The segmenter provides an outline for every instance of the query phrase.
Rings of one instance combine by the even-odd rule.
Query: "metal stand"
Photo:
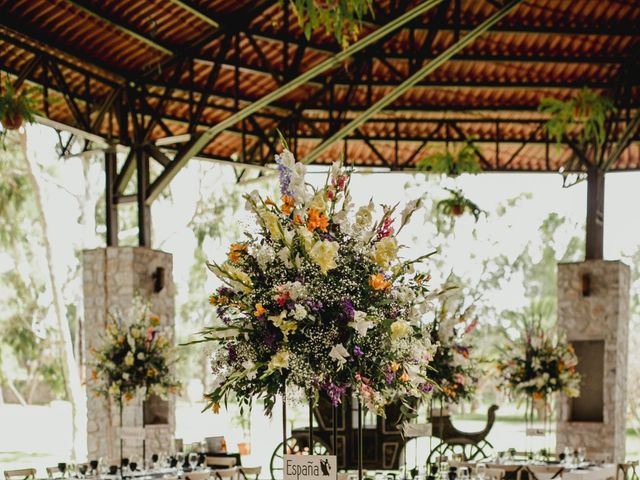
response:
[[[287,384],[283,383],[282,392],[282,426],[283,448],[283,463],[284,461],[284,456],[287,452],[287,444],[286,446],[287,436],[286,432],[287,430],[287,420],[286,397],[286,385]]]
[[[363,440],[362,417],[362,407],[360,399],[358,399],[357,423],[358,429],[358,453],[357,451],[358,459],[358,480],[363,480]]]
[[[309,450],[309,454],[312,455],[314,454],[313,443],[313,401],[310,397],[309,400],[309,434],[308,438]]]

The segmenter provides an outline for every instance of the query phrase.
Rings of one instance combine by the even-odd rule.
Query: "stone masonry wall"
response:
[[[85,251],[83,257],[83,275],[85,316],[84,329],[85,347],[84,358],[91,362],[90,348],[99,344],[110,314],[129,311],[136,297],[150,302],[151,311],[160,316],[162,326],[169,327],[170,332],[174,332],[175,318],[175,291],[172,273],[172,258],[170,254],[141,247],[110,247]],[[117,404],[112,405],[110,418],[107,401],[96,397],[87,385],[87,411],[88,459],[104,458],[111,465],[118,464],[120,456],[120,418]],[[145,427],[146,451],[147,460],[151,454],[172,450],[175,430],[175,397],[169,396],[169,425],[154,425]],[[142,395],[125,404],[123,411],[123,426],[128,427],[143,427]],[[142,459],[142,440],[124,440],[123,456],[128,459],[135,455]],[[158,266],[165,269],[165,284],[162,292],[154,293],[152,274]],[[86,378],[90,378],[89,363]]]
[[[628,266],[618,261],[591,260],[586,262],[562,264],[558,265],[558,321],[560,330],[565,332],[569,341],[594,340],[604,340],[604,401],[602,422],[571,422],[570,401],[565,398],[559,400],[557,410],[557,448],[560,452],[565,446],[586,447],[588,454],[597,454],[610,461],[623,462],[625,455],[625,427],[627,360],[628,346],[630,270]],[[582,278],[585,273],[590,274],[590,296],[582,296]]]

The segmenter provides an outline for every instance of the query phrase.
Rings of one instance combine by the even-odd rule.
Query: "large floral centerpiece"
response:
[[[434,399],[442,404],[455,404],[471,398],[475,392],[478,380],[478,369],[470,356],[471,350],[467,335],[477,326],[477,318],[470,319],[471,315],[471,307],[461,311],[457,309],[450,311],[448,301],[444,300],[438,310],[431,328],[431,342],[437,346],[431,365],[432,371],[430,375],[432,379],[437,385],[433,395]]]
[[[154,394],[159,396],[176,392],[179,387],[179,382],[175,380],[171,365],[175,360],[175,350],[169,337],[161,326],[159,317],[144,309],[141,313],[136,314],[136,320],[129,324],[119,317],[111,318],[106,328],[102,346],[92,350],[95,359],[91,374],[93,389],[97,395],[113,399],[119,402],[131,400],[139,391],[143,391],[147,397]]]
[[[578,360],[573,348],[564,338],[554,332],[548,333],[539,321],[526,321],[520,337],[507,343],[497,366],[499,373],[499,386],[513,397],[526,399],[527,406],[525,415],[527,422],[533,421],[533,411],[538,410],[538,416],[543,418],[546,424],[550,401],[553,394],[559,391],[569,397],[579,397],[581,376],[576,369]]]
[[[204,330],[203,341],[214,341],[217,346],[212,354],[211,364],[215,377],[213,389],[207,396],[214,410],[232,391],[241,404],[250,404],[253,398],[263,398],[268,412],[273,408],[275,397],[286,389],[301,390],[314,402],[322,393],[337,406],[346,395],[354,395],[371,411],[382,414],[385,405],[400,398],[407,406],[428,395],[434,386],[429,378],[429,365],[434,351],[427,327],[421,323],[426,310],[425,297],[429,295],[428,277],[413,270],[427,255],[410,261],[399,258],[400,245],[396,237],[419,206],[419,201],[410,202],[402,211],[383,205],[380,218],[374,221],[376,207],[372,201],[356,210],[349,194],[351,171],[336,163],[331,168],[324,187],[315,189],[305,182],[305,164],[296,162],[291,152],[285,149],[276,159],[280,175],[280,199],[262,198],[255,191],[246,196],[246,205],[256,218],[255,231],[247,231],[243,241],[231,245],[227,260],[221,264],[212,263],[208,266],[224,284],[209,298],[223,324]]]

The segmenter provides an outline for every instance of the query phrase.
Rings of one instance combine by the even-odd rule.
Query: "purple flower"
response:
[[[276,155],[275,160],[278,166],[279,178],[281,195],[287,195],[293,197],[292,192],[290,188],[291,174],[291,170],[287,167],[281,163],[281,159],[280,155]]]
[[[385,375],[385,380],[388,386],[389,385],[394,381],[396,375],[394,371],[388,370]]]
[[[306,299],[305,302],[309,309],[315,312],[317,312],[321,310],[323,306],[321,302],[317,300],[310,299]]]
[[[266,334],[264,338],[264,343],[267,347],[271,349],[274,345],[277,339],[277,335],[274,331],[266,333]]]
[[[328,395],[330,399],[333,406],[337,407],[341,402],[342,397],[348,388],[345,386],[339,386],[332,383],[324,385],[324,389]]]
[[[433,389],[433,384],[429,383],[425,383],[421,385],[420,386],[419,388],[422,392],[427,393],[428,393],[432,391]]]
[[[357,345],[355,345],[353,351],[353,355],[356,357],[362,357],[364,354],[360,347]]]
[[[229,344],[227,348],[228,360],[230,363],[234,362],[237,358],[237,354],[235,346],[233,344]]]
[[[352,300],[350,298],[346,298],[341,301],[340,307],[341,305],[341,313],[338,319],[344,323],[352,322],[354,318],[355,310]]]

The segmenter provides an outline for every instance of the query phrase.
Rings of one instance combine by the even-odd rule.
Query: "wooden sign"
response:
[[[335,455],[284,455],[284,480],[336,480],[337,476],[337,459]]]

